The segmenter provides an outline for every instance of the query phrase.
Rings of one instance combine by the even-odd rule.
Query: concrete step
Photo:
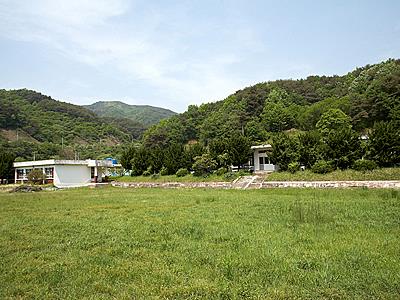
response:
[[[257,182],[260,180],[260,176],[256,175],[251,175],[253,176],[242,176],[240,177],[232,183],[232,187],[236,189],[246,189],[250,187],[253,188],[256,186],[260,186],[260,182]],[[261,182],[262,183],[263,179]]]

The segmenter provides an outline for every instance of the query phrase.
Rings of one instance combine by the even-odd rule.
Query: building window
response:
[[[31,169],[25,169],[25,176],[29,176],[27,175],[33,170]]]
[[[47,179],[53,179],[54,177],[54,167],[48,167],[46,168],[45,169],[45,174]]]
[[[93,179],[95,176],[95,168],[93,167],[91,167],[91,178]]]
[[[19,169],[15,170],[17,171],[17,179],[23,179],[24,175],[24,169]]]

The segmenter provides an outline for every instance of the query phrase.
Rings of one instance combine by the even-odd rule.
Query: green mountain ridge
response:
[[[190,105],[184,113],[179,114],[150,127],[144,134],[143,144],[147,147],[162,146],[173,143],[186,143],[193,140],[198,141],[206,145],[211,141],[230,137],[244,133],[253,143],[261,143],[269,140],[273,134],[285,131],[293,132],[315,130],[316,125],[322,114],[330,109],[341,109],[351,120],[352,127],[360,133],[367,131],[372,128],[375,122],[384,121],[400,122],[400,59],[390,59],[383,62],[358,68],[342,76],[310,76],[304,79],[292,80],[278,80],[259,83],[236,92],[223,100],[199,105]]]
[[[149,126],[155,124],[164,119],[166,119],[177,114],[170,110],[158,107],[147,105],[132,105],[119,101],[99,101],[89,105],[82,106],[92,111],[101,117],[105,117],[117,119],[123,118],[132,120],[141,123],[146,126]]]
[[[331,109],[341,109],[351,121],[352,128],[360,133],[368,132],[375,122],[390,121],[400,124],[400,59],[390,59],[380,63],[359,68],[341,76],[310,76],[305,79],[293,80],[279,80],[260,83],[240,90],[220,101],[189,106],[184,113],[176,114],[168,110],[147,106],[133,106],[120,102],[98,102],[89,106],[80,106],[58,101],[34,91],[26,90],[0,90],[0,151],[8,151],[24,159],[32,159],[35,152],[37,159],[56,157],[74,158],[74,152],[79,154],[81,158],[101,158],[109,156],[118,156],[129,143],[141,140],[144,147],[164,146],[172,144],[184,144],[198,141],[206,145],[213,141],[243,134],[254,144],[269,141],[274,134],[285,131],[294,132],[315,130],[317,122],[325,112]],[[161,120],[147,128],[148,124],[156,122]],[[132,120],[135,113],[136,119]],[[142,118],[147,118],[145,123]]]
[[[31,90],[22,89],[18,90],[0,90],[0,150],[13,152],[18,157],[29,159],[35,154],[36,159],[42,159],[54,157],[74,158],[78,154],[83,158],[109,155],[115,153],[114,149],[119,145],[126,143],[141,136],[145,129],[143,125],[133,120],[101,118],[91,111],[81,106],[55,100],[50,97]]]

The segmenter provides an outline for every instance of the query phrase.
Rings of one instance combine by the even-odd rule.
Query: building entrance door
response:
[[[266,157],[259,157],[259,168],[261,171],[264,170],[265,158]]]

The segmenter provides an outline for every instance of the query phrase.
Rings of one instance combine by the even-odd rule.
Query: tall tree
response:
[[[373,131],[370,137],[370,155],[371,159],[375,160],[379,165],[385,167],[389,166],[393,166],[400,163],[400,127],[398,122],[392,121],[390,122],[379,122],[374,125]]]
[[[316,131],[311,131],[303,133],[298,136],[299,142],[299,162],[303,165],[308,168],[312,167],[318,160],[322,158],[321,147],[321,138],[320,134]]]
[[[353,164],[355,160],[360,159],[362,155],[360,139],[358,134],[350,128],[346,127],[343,127],[336,130],[329,131],[329,134],[324,137],[323,142],[324,140],[323,154],[325,159],[333,162],[333,163],[336,168],[345,169],[349,167]]]
[[[11,180],[12,180],[14,175],[13,170],[13,163],[15,159],[15,157],[13,154],[5,152],[1,152],[0,155],[0,182],[2,183],[6,180],[10,181]]]
[[[283,133],[277,133],[273,138],[272,146],[273,148],[271,156],[273,162],[279,166],[280,170],[287,171],[289,163],[293,162],[297,162],[299,158],[298,147],[298,142],[297,138],[295,138]]]
[[[249,161],[249,158],[251,154],[251,145],[250,140],[246,137],[242,135],[235,135],[233,136],[227,140],[227,151],[229,155],[229,158],[232,164],[239,167],[239,168],[244,164]]]
[[[350,129],[351,127],[351,120],[349,116],[345,114],[342,110],[338,109],[329,109],[329,110],[325,112],[317,123],[316,126],[319,132],[324,136],[328,135],[333,131],[345,128]]]

